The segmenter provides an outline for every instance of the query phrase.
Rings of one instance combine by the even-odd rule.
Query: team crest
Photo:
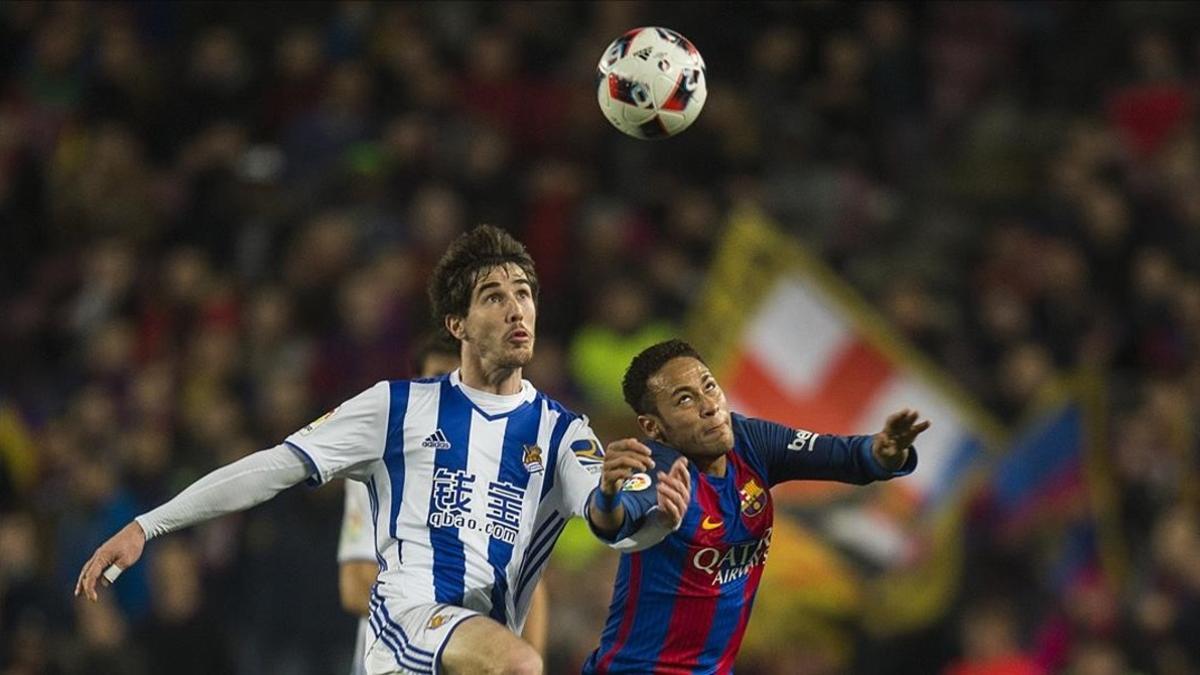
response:
[[[753,517],[759,515],[764,509],[767,503],[768,494],[757,483],[752,477],[747,483],[743,485],[739,492],[741,498],[740,507],[742,514],[748,517]]]
[[[580,462],[585,465],[598,463],[602,463],[604,455],[602,450],[597,442],[593,439],[589,438],[575,440],[571,445],[570,448]]]
[[[428,621],[427,628],[431,630],[437,629],[446,623],[447,617],[442,614],[436,614]]]
[[[335,408],[327,412],[310,423],[299,431],[299,435],[306,436],[312,432],[331,418],[340,409],[336,407]]]
[[[523,464],[529,473],[542,473],[544,469],[542,458],[542,450],[536,445],[524,445]]]

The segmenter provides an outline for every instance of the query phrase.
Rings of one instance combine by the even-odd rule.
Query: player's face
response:
[[[531,285],[524,271],[514,263],[491,269],[478,280],[473,291],[471,303],[466,317],[461,320],[461,338],[467,350],[487,366],[512,369],[525,367],[532,358],[535,336],[536,309]]]
[[[459,358],[453,355],[436,352],[431,352],[423,359],[421,371],[417,376],[423,378],[440,376],[455,370],[459,365]]]
[[[646,382],[658,414],[643,416],[643,428],[653,438],[673,447],[688,456],[715,458],[727,452],[734,446],[731,420],[725,395],[709,370],[703,363],[693,357],[681,357],[670,360]]]

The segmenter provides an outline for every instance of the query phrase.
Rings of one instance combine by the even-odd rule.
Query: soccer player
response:
[[[342,606],[348,612],[360,617],[356,637],[350,675],[365,675],[364,657],[368,646],[370,603],[370,594],[380,568],[377,558],[376,535],[370,504],[370,495],[365,484],[348,479],[344,483],[344,508],[337,554],[339,569],[339,593]],[[459,345],[439,331],[427,336],[421,341],[413,358],[413,372],[422,378],[430,378],[449,373],[459,367]]]
[[[520,636],[532,594],[554,544],[568,517],[582,515],[601,468],[599,445],[587,421],[536,390],[521,374],[533,355],[538,287],[533,262],[521,244],[499,229],[483,225],[455,239],[436,267],[428,284],[432,306],[448,332],[460,343],[460,369],[440,378],[380,382],[269,449],[260,451],[210,473],[162,506],[139,516],[100,547],[82,568],[75,592],[96,601],[98,587],[112,582],[121,571],[138,560],[148,539],[213,517],[249,508],[306,479],[317,485],[342,476],[366,483],[377,533],[378,578],[371,593],[369,622],[375,637],[365,657],[367,673],[540,673],[541,656]],[[664,491],[657,513],[682,512],[683,502],[667,505],[672,496]],[[608,447],[620,453],[630,443],[618,440]]]
[[[344,509],[337,554],[339,566],[339,593],[342,606],[348,612],[360,617],[356,637],[350,675],[362,675],[366,673],[364,659],[371,630],[369,623],[370,609],[370,594],[380,568],[376,555],[376,535],[370,507],[370,495],[365,484],[348,479],[344,484]],[[442,332],[438,331],[425,337],[420,343],[413,357],[413,370],[420,378],[432,378],[452,372],[459,367],[459,345]],[[548,601],[544,588],[540,584],[534,589],[529,616],[524,627],[523,636],[539,654],[545,654],[548,624]]]
[[[597,535],[623,549],[610,611],[599,645],[586,662],[584,673],[726,673],[732,671],[770,545],[773,517],[771,487],[786,480],[812,479],[864,484],[912,473],[918,460],[911,442],[930,425],[906,409],[889,416],[881,432],[868,436],[830,436],[730,413],[723,392],[699,354],[684,341],[672,340],[649,347],[632,360],[623,382],[624,395],[648,441],[643,445],[609,446],[600,483],[593,496],[591,524]],[[676,529],[646,520],[645,514],[657,510],[653,488],[678,464],[685,461],[690,478],[689,503]]]

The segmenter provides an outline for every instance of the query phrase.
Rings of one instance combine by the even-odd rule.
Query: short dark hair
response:
[[[521,268],[529,281],[535,302],[538,296],[539,288],[533,261],[523,244],[501,229],[490,225],[481,225],[461,235],[453,241],[435,267],[429,282],[428,291],[434,321],[444,332],[445,316],[466,316],[469,309],[473,290],[479,279],[495,268],[509,264],[514,264]]]
[[[667,363],[675,358],[691,357],[707,365],[698,352],[688,343],[680,339],[672,339],[650,346],[634,357],[625,373],[622,385],[624,397],[627,404],[639,415],[657,412],[651,399],[647,386],[648,380],[652,377]]]
[[[432,330],[417,342],[416,348],[411,354],[410,366],[414,376],[419,376],[425,369],[425,362],[432,356],[439,355],[446,356],[456,359],[460,358],[460,351],[458,343],[442,328]]]

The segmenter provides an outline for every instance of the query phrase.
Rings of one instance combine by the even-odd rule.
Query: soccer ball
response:
[[[621,132],[640,139],[662,139],[678,134],[692,124],[699,115],[707,96],[705,65],[700,54],[691,42],[675,31],[659,27],[644,27],[631,30],[616,39],[608,46],[600,60],[597,72],[597,96],[599,105],[606,118]]]

